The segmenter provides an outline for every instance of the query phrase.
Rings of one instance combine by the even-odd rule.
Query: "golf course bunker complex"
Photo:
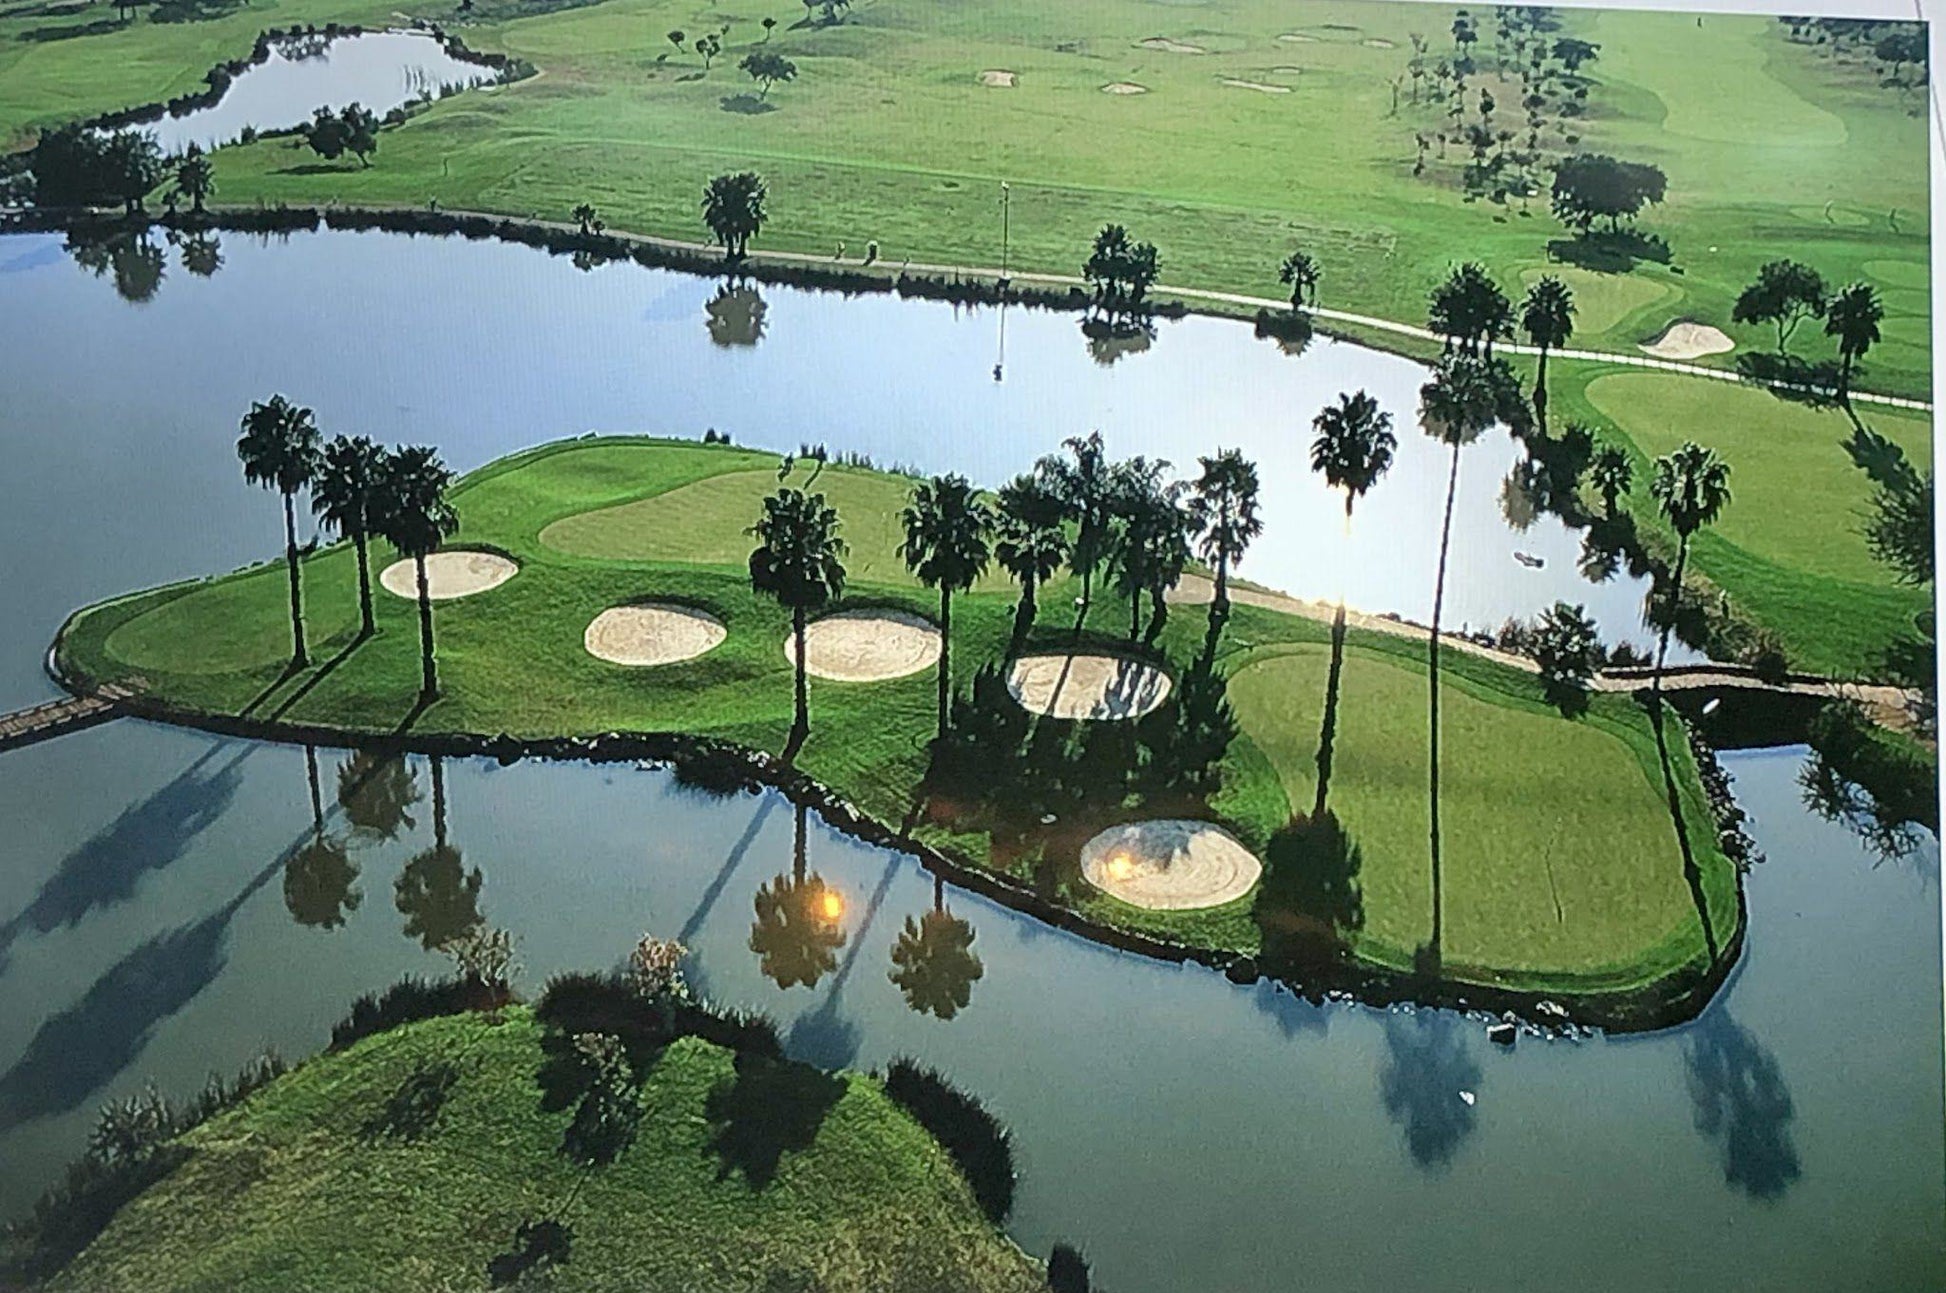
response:
[[[1673,322],[1656,340],[1639,346],[1645,353],[1661,358],[1676,360],[1687,360],[1731,351],[1734,347],[1733,340],[1717,328],[1685,320]]]
[[[662,603],[645,603],[609,608],[588,624],[583,640],[588,653],[607,662],[633,667],[647,667],[670,664],[703,655],[726,639],[727,631],[721,622],[704,612],[677,605]]]
[[[452,550],[434,553],[425,559],[428,596],[435,601],[463,598],[495,588],[513,577],[520,568],[511,560],[490,552]],[[410,558],[391,563],[380,575],[380,582],[386,590],[402,598],[416,599],[418,592],[415,564]]]
[[[942,650],[939,630],[927,620],[909,613],[889,610],[858,610],[837,613],[811,622],[805,631],[807,673],[831,681],[870,682],[894,679],[920,672],[936,663]],[[796,638],[787,634],[784,647],[786,657],[796,664]]]
[[[1010,692],[1023,707],[1040,715],[1071,720],[1133,719],[1157,709],[1170,694],[1171,678],[1155,666],[1115,655],[1079,654],[1022,656],[1013,662],[1007,679]]]
[[[1084,845],[1081,854],[1082,875],[1088,882],[1121,901],[1150,910],[1184,910],[1217,906],[1244,896],[1256,885],[1262,870],[1259,860],[1230,833],[1208,822],[1179,819],[1124,823],[1099,833]]]

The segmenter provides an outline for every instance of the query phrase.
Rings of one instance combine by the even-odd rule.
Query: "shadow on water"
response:
[[[1775,1058],[1750,1031],[1736,1022],[1726,1008],[1711,1010],[1691,1028],[1684,1049],[1684,1065],[1697,1131],[1719,1147],[1726,1185],[1758,1199],[1773,1200],[1782,1196],[1801,1176],[1801,1165],[1790,1131],[1795,1112],[1790,1092]]]
[[[747,853],[777,801],[777,795],[766,794],[760,797],[757,807],[743,833],[729,851],[723,864],[704,891],[696,908],[677,935],[677,942],[690,945],[703,926],[718,899]]]
[[[240,765],[254,747],[245,743],[240,749],[224,743],[213,746],[154,794],[122,811],[114,820],[66,856],[27,908],[0,927],[0,972],[4,971],[9,947],[24,931],[43,934],[74,925],[92,911],[129,901],[144,875],[167,867],[181,858],[191,842],[227,810],[241,785]],[[232,757],[212,770],[205,769],[220,753],[234,749]]]
[[[1461,1018],[1444,1011],[1422,1009],[1405,1014],[1387,1014],[1383,1028],[1386,1052],[1379,1077],[1381,1099],[1387,1116],[1402,1128],[1408,1153],[1416,1165],[1430,1172],[1446,1169],[1476,1125],[1475,1103],[1483,1074],[1471,1055]]]

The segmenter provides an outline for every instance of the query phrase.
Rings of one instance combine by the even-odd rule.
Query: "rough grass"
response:
[[[738,1086],[730,1052],[695,1039],[680,1040],[663,1055],[645,1082],[637,1140],[614,1164],[584,1172],[558,1151],[572,1112],[540,1109],[541,1029],[525,1008],[514,1008],[497,1027],[476,1015],[413,1023],[308,1063],[186,1137],[194,1153],[183,1166],[128,1205],[51,1287],[91,1291],[358,1289],[486,1289],[489,1262],[512,1249],[520,1223],[554,1218],[573,1230],[568,1259],[549,1286],[594,1290],[763,1290],[772,1288],[1030,1290],[1043,1286],[1035,1264],[985,1220],[949,1157],[871,1078],[791,1067],[762,1102],[724,1098]],[[452,1081],[428,1128],[411,1136],[378,1131],[389,1103],[416,1078],[450,1066]],[[775,1176],[759,1186],[736,1164],[779,1150]]]
[[[734,63],[762,37],[753,13],[737,15],[713,70],[667,44],[666,30],[708,31],[726,16],[690,0],[613,0],[596,6],[459,28],[469,43],[531,59],[544,75],[515,87],[452,97],[386,137],[374,168],[312,173],[285,140],[226,150],[217,158],[221,201],[439,204],[564,220],[577,202],[593,201],[613,228],[700,239],[696,194],[712,173],[755,166],[770,179],[773,219],[759,246],[830,255],[842,241],[854,259],[875,238],[884,260],[994,265],[1001,259],[998,182],[1012,183],[1011,262],[1016,269],[1073,273],[1095,228],[1118,219],[1162,248],[1166,282],[1277,297],[1276,265],[1298,243],[1324,263],[1323,303],[1414,323],[1424,320],[1426,290],[1459,258],[1483,259],[1509,287],[1548,264],[1547,244],[1563,232],[1543,209],[1465,202],[1444,163],[1437,182],[1411,176],[1415,134],[1445,127],[1434,106],[1392,103],[1416,30],[1443,54],[1453,11],[1442,7],[1322,0],[1296,12],[1282,0],[1216,0],[1185,8],[1128,0],[987,0],[971,5],[860,3],[840,26],[801,25],[794,5],[769,43],[800,66],[798,81],[775,88],[762,115],[725,111],[724,100],[750,87]],[[1670,200],[1645,222],[1673,245],[1676,263],[1578,283],[1589,298],[1576,343],[1627,351],[1681,316],[1722,326],[1744,346],[1763,345],[1763,331],[1730,326],[1730,303],[1763,261],[1784,254],[1815,263],[1833,282],[1865,277],[1885,288],[1889,315],[1866,385],[1923,396],[1930,372],[1924,98],[1789,43],[1772,19],[1746,16],[1563,11],[1564,30],[1600,43],[1589,116],[1575,121],[1581,147],[1657,163],[1670,175]],[[29,126],[181,93],[219,56],[242,54],[259,26],[303,20],[391,21],[397,0],[274,0],[207,24],[154,25],[46,44],[12,39],[33,19],[0,19],[0,138],[21,138]],[[1157,35],[1207,48],[1192,56],[1139,46]],[[1009,90],[980,85],[978,72],[999,67],[1019,73]],[[1250,94],[1224,79],[1287,84],[1291,94]],[[1099,87],[1123,79],[1149,87],[1143,96],[1106,95]],[[1299,45],[1276,40],[1299,24],[1320,39]],[[1497,92],[1512,126],[1515,95]]]
[[[625,730],[694,732],[780,751],[791,720],[791,672],[782,650],[788,616],[751,594],[740,561],[695,566],[660,555],[660,525],[636,534],[651,546],[626,562],[566,554],[539,537],[566,518],[632,508],[715,476],[776,478],[777,458],[745,450],[649,439],[580,439],[523,453],[474,473],[455,494],[463,525],[456,542],[493,545],[522,563],[518,576],[489,593],[436,606],[442,699],[415,716],[419,645],[413,604],[382,595],[377,636],[357,643],[354,565],[342,545],[304,562],[316,665],[290,678],[282,564],[112,602],[78,615],[60,649],[70,675],[136,682],[180,708],[381,733],[397,728],[542,736]],[[1546,986],[1637,986],[1703,955],[1700,930],[1669,903],[1681,872],[1646,717],[1622,699],[1599,699],[1588,717],[1566,721],[1545,708],[1533,677],[1450,652],[1447,804],[1455,975]],[[1417,643],[1354,631],[1340,788],[1369,866],[1367,955],[1398,965],[1430,911],[1421,885],[1424,699]],[[1328,626],[1260,608],[1237,606],[1229,637],[1256,650],[1223,655],[1245,734],[1232,744],[1208,810],[1259,850],[1308,798],[1321,684],[1313,675]],[[877,685],[811,681],[812,737],[798,758],[804,770],[887,823],[907,820],[927,766],[935,682],[931,670]],[[598,662],[583,649],[583,628],[603,608],[653,595],[704,607],[728,627],[727,641],[703,657],[651,671]],[[1257,950],[1250,899],[1201,912],[1146,912],[1117,902],[1073,879],[1054,895],[1100,919],[1215,949]],[[1005,655],[1014,613],[1012,594],[995,590],[955,600],[953,655],[959,679]],[[674,543],[720,556],[733,551],[749,518],[727,504],[670,517]],[[1204,612],[1178,608],[1157,647],[1179,678],[1202,646]],[[855,568],[894,571],[893,537],[862,516],[845,517]],[[934,594],[884,572],[882,582],[857,582],[849,600],[932,613]],[[925,823],[917,837],[976,864],[994,865],[989,837],[964,827]],[[1721,900],[1720,936],[1735,925],[1731,870],[1704,829],[1698,842],[1705,873]],[[1051,608],[1069,606],[1077,585],[1065,578],[1046,591],[1033,647],[1062,647],[1073,640]],[[1103,595],[1089,620],[1089,639],[1111,647],[1128,622],[1126,605]],[[907,486],[901,477],[845,473],[883,505]],[[1692,823],[1707,821],[1686,750],[1675,755]],[[1550,860],[1569,916],[1557,921],[1543,883]],[[1531,806],[1527,822],[1503,821],[1509,803]],[[265,501],[266,540],[276,533],[276,505]]]

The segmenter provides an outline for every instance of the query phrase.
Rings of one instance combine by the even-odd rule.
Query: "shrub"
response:
[[[1055,1244],[1047,1264],[1047,1284],[1052,1293],[1090,1293],[1091,1278],[1088,1264],[1078,1249],[1064,1242]]]
[[[934,1070],[923,1068],[910,1059],[899,1058],[889,1066],[884,1077],[886,1093],[941,1143],[968,1181],[983,1212],[996,1226],[1003,1223],[1011,1209],[1016,1181],[1013,1165],[1010,1134],[976,1098],[960,1090]]]
[[[479,985],[458,979],[429,981],[413,976],[407,977],[378,993],[368,993],[355,1001],[348,1015],[333,1028],[328,1051],[342,1050],[365,1038],[417,1020],[467,1013],[488,1004]]]

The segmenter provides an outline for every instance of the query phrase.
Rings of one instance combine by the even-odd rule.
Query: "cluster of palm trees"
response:
[[[415,562],[421,637],[422,669],[421,702],[429,703],[438,697],[431,604],[426,560],[458,527],[458,517],[446,497],[454,476],[431,447],[386,448],[365,437],[338,435],[326,443],[322,438],[313,411],[278,394],[254,404],[242,420],[237,452],[246,480],[277,492],[283,504],[293,649],[289,669],[292,674],[310,665],[304,621],[300,553],[296,520],[296,495],[308,489],[313,511],[324,525],[356,548],[362,640],[376,632],[369,559],[370,540],[380,537]]]

